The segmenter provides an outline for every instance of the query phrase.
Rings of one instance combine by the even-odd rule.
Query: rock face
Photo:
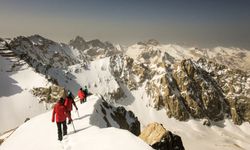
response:
[[[112,43],[108,42],[103,42],[98,39],[91,40],[89,41],[85,41],[82,37],[78,36],[75,39],[70,41],[69,44],[71,46],[74,48],[79,50],[80,55],[88,56],[89,61],[90,60],[93,60],[97,59],[111,56],[116,54],[121,53]]]
[[[39,88],[34,88],[32,91],[32,93],[40,99],[40,103],[41,101],[45,101],[47,103],[54,103],[58,101],[61,97],[65,98],[66,94],[66,90],[62,87],[55,85],[53,85],[48,88],[41,87]]]
[[[9,44],[10,47],[13,52],[20,58],[24,60],[30,65],[34,68],[36,69],[36,71],[46,75],[48,70],[53,67],[58,68],[64,68],[68,66],[68,65],[72,65],[78,63],[80,63],[79,62],[73,54],[72,51],[68,45],[62,44],[57,43],[48,39],[44,38],[39,35],[34,35],[28,37],[20,36],[13,39]]]
[[[139,137],[155,149],[160,150],[184,150],[184,147],[181,140],[180,136],[176,135],[171,132],[166,130],[161,124],[157,123],[151,123],[142,131]]]
[[[249,108],[249,101],[250,95],[249,87],[246,83],[250,80],[250,76],[246,73],[242,71],[229,69],[227,67],[200,59],[196,62],[189,60],[184,60],[168,69],[165,75],[162,75],[159,82],[155,81],[148,82],[147,86],[148,92],[152,98],[156,107],[164,107],[168,110],[166,114],[170,117],[174,117],[180,120],[185,120],[191,117],[196,118],[207,118],[213,121],[218,121],[224,119],[224,117],[231,117],[236,124],[240,124],[244,121],[249,121],[249,111],[245,111]]]
[[[150,100],[150,106],[151,106],[157,109],[166,108],[168,117],[174,117],[180,120],[186,120],[190,118],[207,119],[210,121],[217,121],[222,120],[225,118],[232,118],[236,124],[240,124],[245,121],[250,122],[249,116],[250,100],[250,75],[246,72],[234,69],[231,69],[223,65],[212,62],[202,58],[196,61],[191,59],[185,59],[181,61],[173,63],[164,59],[157,59],[157,61],[146,61],[141,62],[133,59],[125,55],[115,55],[110,58],[110,70],[117,80],[127,86],[129,90],[135,90],[141,87],[145,86],[144,88]],[[165,55],[157,55],[157,57],[161,58],[165,57]],[[148,55],[151,57],[156,57],[153,55]]]
[[[70,48],[66,45],[57,43],[48,39],[44,38],[39,35],[32,35],[34,36],[25,37],[21,36],[13,39],[10,43],[10,46],[13,51],[17,54],[23,57],[28,56],[34,61],[36,60],[38,64],[39,63],[40,63],[44,65],[50,65],[56,67],[62,67],[70,65],[72,65],[78,62],[71,53],[71,52]]]
[[[0,146],[4,141],[4,139],[0,139]]]
[[[137,118],[132,111],[128,111],[123,107],[115,107],[111,105],[104,100],[100,100],[94,105],[95,110],[92,115],[90,119],[90,123],[97,126],[101,128],[112,127],[114,127],[127,130],[134,134],[138,136],[140,133],[140,123]]]
[[[221,65],[211,62],[209,62],[204,59],[200,59],[199,61],[198,59],[198,65],[202,68],[207,71],[216,82],[219,87],[220,87],[222,92],[225,97],[225,100],[230,109],[230,114],[233,120],[236,124],[240,124],[245,121],[246,121],[250,122],[250,110],[249,112],[250,104],[250,74],[246,72],[236,69],[231,69],[225,66]]]

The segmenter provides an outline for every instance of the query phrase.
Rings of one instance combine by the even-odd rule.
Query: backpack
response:
[[[89,90],[85,89],[83,91],[86,97],[88,95],[88,91]]]

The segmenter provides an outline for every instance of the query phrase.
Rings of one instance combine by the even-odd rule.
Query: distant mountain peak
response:
[[[70,43],[74,41],[76,41],[80,43],[86,43],[86,42],[83,37],[79,36],[75,36],[77,37],[73,40],[70,40]]]
[[[146,44],[156,46],[160,44],[157,40],[153,39],[149,39],[146,43]]]
[[[88,47],[85,40],[81,37],[80,36],[76,36],[76,38],[72,40],[70,40],[69,45],[73,47],[74,48],[79,50],[88,48]]]
[[[158,41],[155,39],[149,39],[149,40],[141,42],[136,43],[139,45],[146,45],[144,46],[149,45],[156,46],[160,44],[159,41]]]
[[[87,43],[89,46],[96,47],[104,48],[105,46],[105,44],[98,39],[93,39],[95,40],[88,41]]]

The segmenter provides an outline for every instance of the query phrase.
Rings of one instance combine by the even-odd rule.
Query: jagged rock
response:
[[[203,119],[202,122],[203,125],[206,126],[211,126],[211,122],[207,119]]]
[[[30,120],[30,118],[26,118],[24,122],[26,122]]]
[[[149,39],[148,41],[140,42],[136,43],[139,45],[148,46],[146,45],[151,45],[155,46],[159,45],[159,42],[157,40],[153,39]]]
[[[160,44],[159,43],[157,40],[153,39],[150,39],[145,43],[148,44],[156,46]]]
[[[117,55],[113,55],[115,56],[110,57],[110,69],[112,74],[116,79],[119,82],[125,83],[130,90],[133,90],[137,88],[138,84],[134,78],[133,79],[132,73],[132,69],[134,65],[134,60],[131,58],[130,57],[119,54]]]
[[[171,132],[166,130],[161,124],[157,123],[152,123],[148,125],[147,126],[141,133],[139,137],[155,149],[160,150],[184,150],[184,146],[183,146],[181,138],[177,135],[176,135]]]
[[[32,92],[35,96],[39,97],[40,101],[44,101],[48,103],[53,103],[57,101],[62,97],[65,98],[66,94],[66,90],[62,87],[55,85],[53,85],[47,88],[43,87],[35,88],[32,90]]]
[[[114,127],[127,130],[134,134],[138,136],[140,133],[140,123],[137,118],[132,111],[128,111],[123,107],[115,107],[108,103],[103,99],[104,100],[99,100],[94,106],[95,111],[94,112],[91,116],[90,121],[90,123],[97,126],[101,128],[112,127]],[[115,124],[113,123],[111,122],[115,122]],[[94,120],[99,120],[97,121]]]
[[[71,46],[74,48],[79,50],[81,56],[85,56],[86,55],[87,57],[88,58],[84,57],[84,59],[87,59],[92,60],[106,57],[121,53],[112,43],[108,42],[103,42],[98,39],[96,39],[89,41],[85,41],[82,37],[78,36],[75,39],[70,41],[69,44]]]
[[[130,131],[132,133],[138,136],[140,133],[140,123],[137,118],[132,111],[128,111],[123,107],[117,107],[113,114],[111,114],[111,117],[119,124],[121,129],[126,129]],[[129,122],[128,118],[130,118],[134,119],[134,121],[130,123]]]
[[[0,146],[4,141],[4,139],[0,139]]]
[[[250,112],[249,110],[250,106],[250,87],[246,85],[250,84],[250,75],[246,72],[239,70],[231,69],[225,66],[211,62],[209,62],[204,59],[200,59],[198,62],[200,66],[210,73],[213,74],[213,77],[216,81],[218,85],[222,89],[223,93],[225,96],[225,100],[229,107],[230,107],[230,112],[229,112],[235,124],[240,124],[245,121],[246,121],[250,122],[249,114]]]
[[[69,45],[76,49],[81,50],[83,50],[89,48],[89,47],[86,42],[82,37],[78,36],[73,40],[70,40]]]
[[[250,85],[250,75],[240,70],[230,69],[226,66],[215,63],[202,58],[196,61],[189,59],[185,59],[179,62],[176,62],[172,65],[162,61],[155,64],[155,62],[141,63],[132,59],[127,56],[117,55],[111,57],[110,69],[113,75],[115,76],[117,81],[120,81],[126,85],[130,90],[134,90],[146,83],[145,90],[150,99],[149,105],[157,109],[166,108],[168,117],[174,117],[180,120],[186,120],[191,117],[200,119],[207,118],[208,120],[215,121],[223,120],[225,118],[232,118],[236,124],[240,124],[245,121],[249,121],[249,113]]]
[[[70,47],[66,45],[60,44],[45,38],[39,35],[35,35],[27,37],[21,36],[20,36],[13,39],[9,44],[11,48],[20,58],[25,60],[25,61],[36,69],[39,70],[46,70],[47,66],[59,67],[62,68],[65,66],[72,65],[79,62],[77,61],[73,55],[69,55]]]
[[[108,93],[108,98],[112,99],[117,100],[123,97],[124,97],[124,93],[122,89],[123,88],[118,87],[120,88],[118,88],[114,91],[112,93]]]

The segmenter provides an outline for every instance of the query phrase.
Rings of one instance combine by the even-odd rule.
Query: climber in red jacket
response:
[[[64,100],[65,99],[61,98],[60,99],[56,104],[54,107],[52,115],[52,122],[54,122],[56,117],[57,128],[58,130],[58,140],[62,141],[61,140],[63,139],[63,135],[67,135],[67,130],[66,119],[68,116],[70,121],[71,119],[67,113],[67,110],[65,106],[64,105]],[[60,126],[63,126],[63,134],[62,131],[62,127]]]
[[[78,96],[80,99],[80,101],[81,104],[86,101],[84,101],[85,99],[85,95],[83,90],[82,89],[81,87],[78,92]]]
[[[70,91],[68,91],[68,94],[65,100],[64,105],[66,107],[69,117],[70,119],[71,117],[72,105],[72,103],[77,111],[78,109],[75,103],[74,98],[74,97]],[[72,123],[71,122],[71,121],[69,118],[68,124]]]

